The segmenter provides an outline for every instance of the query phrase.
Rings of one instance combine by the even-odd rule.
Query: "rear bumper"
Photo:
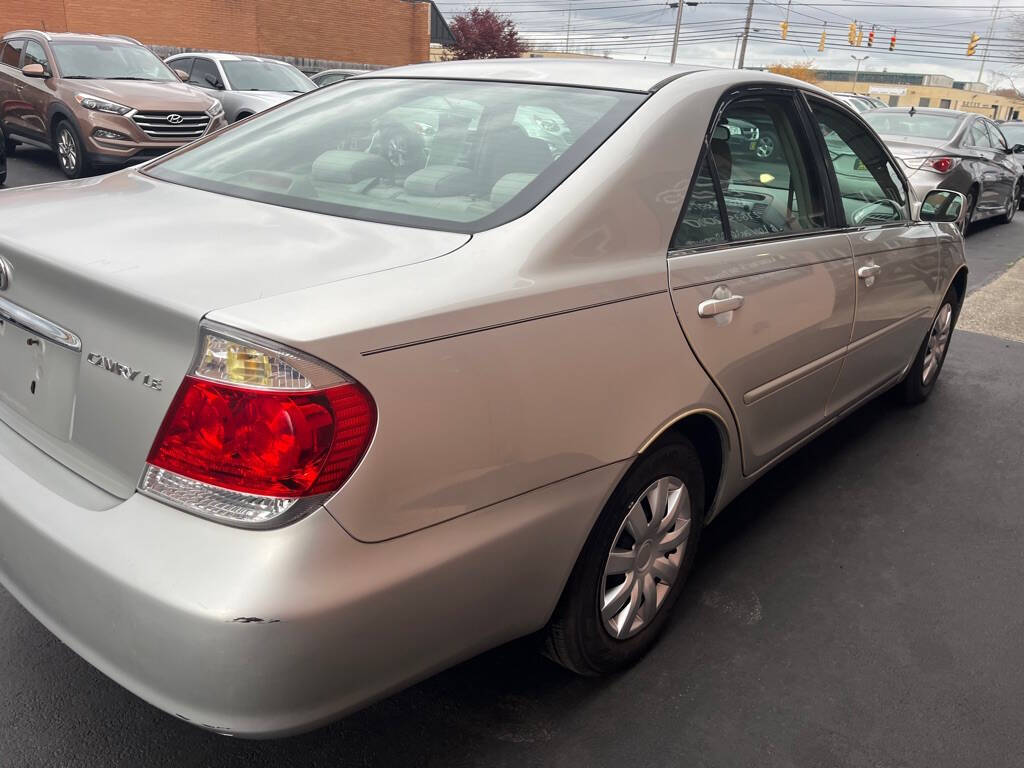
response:
[[[193,517],[137,494],[122,502],[89,485],[0,424],[0,582],[38,619],[82,657],[129,690],[173,715],[216,732],[249,737],[281,736],[313,728],[469,656],[540,627],[547,620],[594,518],[626,464],[604,467],[418,533],[374,545],[354,541],[323,508],[292,526],[274,531],[240,531]]]

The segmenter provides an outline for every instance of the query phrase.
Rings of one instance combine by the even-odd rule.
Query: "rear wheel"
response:
[[[775,136],[771,134],[762,134],[756,143],[755,154],[759,159],[770,159],[775,153],[777,142]]]
[[[601,513],[579,557],[547,631],[545,653],[555,661],[580,674],[597,675],[625,667],[639,659],[656,640],[680,594],[694,558],[704,515],[704,480],[701,462],[690,441],[678,437],[642,456],[619,485]]]
[[[1018,209],[1021,191],[1021,182],[1019,179],[1015,184],[1012,190],[1011,195],[1007,202],[1006,212],[1000,218],[1000,223],[1009,223],[1013,220]]]
[[[89,167],[88,161],[84,153],[82,143],[73,125],[68,120],[62,120],[56,126],[54,132],[58,163],[63,173],[70,179],[79,178],[87,174]]]
[[[965,207],[966,213],[961,226],[961,232],[965,237],[972,222],[975,210],[977,199],[977,191],[972,188],[967,192],[966,196]]]
[[[922,402],[928,398],[940,374],[955,325],[960,303],[959,296],[955,288],[951,287],[944,298],[934,319],[931,327],[920,347],[917,355],[902,385],[902,399],[909,404],[916,404]]]

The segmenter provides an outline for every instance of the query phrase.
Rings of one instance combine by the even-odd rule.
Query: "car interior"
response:
[[[285,119],[265,120],[225,137],[217,153],[206,155],[201,147],[166,164],[166,169],[203,177],[229,187],[360,208],[458,222],[476,221],[497,211],[545,174],[551,186],[573,169],[564,154],[581,141],[590,147],[604,130],[599,124],[623,98],[617,93],[549,87],[438,82],[426,97],[422,85],[410,89],[386,80],[343,83],[325,94],[312,94],[309,107]],[[237,134],[239,146],[247,144],[244,160],[228,146]]]

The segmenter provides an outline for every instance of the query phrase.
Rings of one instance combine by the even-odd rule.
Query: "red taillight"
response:
[[[941,157],[930,161],[931,167],[936,171],[940,173],[947,173],[954,167],[955,162],[952,158],[946,157]]]
[[[357,385],[349,383],[313,392],[286,392],[257,390],[186,376],[162,424],[147,463],[197,481],[249,494],[293,498],[327,493],[337,490],[355,467],[370,441],[375,425],[375,409],[369,395]]]

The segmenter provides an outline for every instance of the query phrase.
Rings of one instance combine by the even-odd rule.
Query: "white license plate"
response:
[[[48,433],[65,440],[70,438],[80,360],[80,353],[33,334],[0,317],[0,402]]]

